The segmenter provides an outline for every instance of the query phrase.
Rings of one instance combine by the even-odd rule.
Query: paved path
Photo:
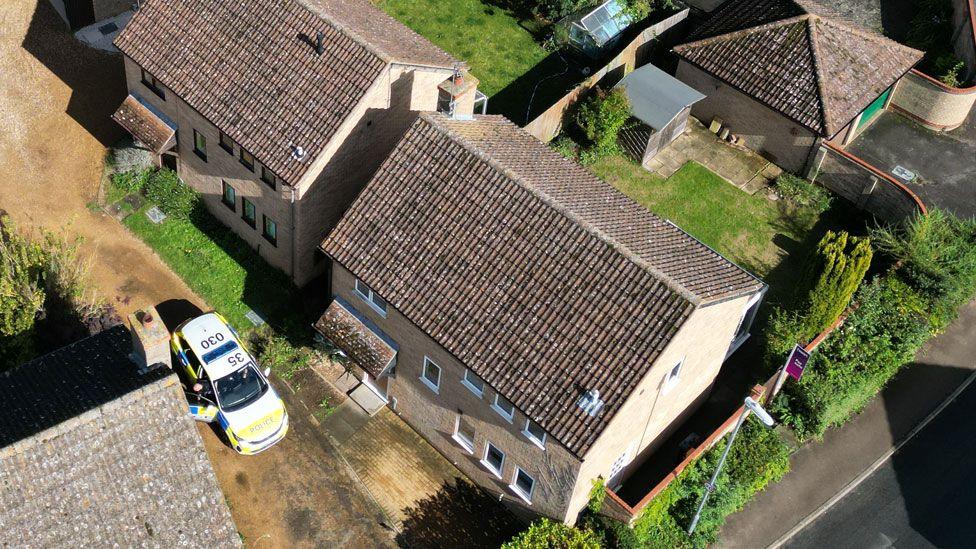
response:
[[[794,536],[784,547],[801,549],[805,548],[940,547],[972,547],[976,540],[976,523],[971,519],[976,505],[976,422],[972,422],[972,413],[976,408],[976,383],[971,385],[889,460],[819,518]]]
[[[770,545],[841,490],[907,434],[927,416],[976,369],[976,338],[971,336],[976,326],[976,301],[964,307],[959,318],[946,332],[927,344],[919,354],[915,363],[906,368],[863,412],[843,427],[829,430],[822,442],[809,443],[791,457],[792,471],[780,482],[761,493],[740,512],[731,516],[721,533],[721,546],[757,548]]]

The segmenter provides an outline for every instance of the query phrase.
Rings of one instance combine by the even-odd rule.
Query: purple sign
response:
[[[796,345],[790,355],[786,364],[785,369],[786,373],[796,380],[800,379],[811,355],[803,349],[800,345]]]

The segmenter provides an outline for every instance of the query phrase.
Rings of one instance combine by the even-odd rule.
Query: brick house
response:
[[[887,104],[894,86],[921,58],[923,54],[849,22],[813,0],[728,0],[690,37],[690,41],[673,49],[679,57],[677,78],[707,96],[693,107],[692,114],[707,125],[716,117],[747,146],[789,171],[805,175],[822,140],[842,145],[849,143]]]
[[[175,169],[186,183],[201,193],[208,210],[259,252],[263,258],[302,285],[325,269],[316,248],[419,112],[452,106],[459,115],[472,113],[477,80],[460,73],[459,62],[364,0],[250,0],[239,2],[198,2],[191,0],[148,0],[114,42],[123,54],[129,95],[113,117],[155,155],[158,164]]]
[[[723,361],[745,338],[766,285],[669,222],[654,215],[500,116],[482,116],[460,121],[435,112],[421,115],[321,247],[332,260],[330,295],[334,298],[315,328],[348,355],[361,382],[474,481],[520,509],[572,522],[586,503],[595,478],[602,477],[612,485],[622,479],[634,458],[650,452],[706,396]]]

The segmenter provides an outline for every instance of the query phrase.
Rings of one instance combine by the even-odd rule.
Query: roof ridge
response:
[[[822,51],[820,51],[819,36],[815,23],[819,21],[825,21],[825,19],[818,15],[813,15],[807,21],[807,31],[816,84],[818,91],[818,97],[817,106],[819,111],[823,129],[826,133],[830,133],[829,128],[833,127],[832,123],[828,118],[828,111],[826,103],[829,99],[824,82],[826,75],[823,74],[823,68],[821,62]]]
[[[672,49],[676,52],[696,47],[711,45],[713,43],[739,38],[776,28],[790,25],[807,20],[811,17],[811,14],[807,13],[800,15],[737,30],[731,32],[723,33],[678,45]]]
[[[564,216],[621,254],[625,258],[651,274],[679,296],[695,306],[701,305],[705,300],[691,291],[674,278],[634,252],[627,246],[580,216],[579,214],[530,183],[516,171],[504,165],[461,134],[454,131],[448,126],[437,121],[438,116],[447,118],[443,114],[423,112],[420,116],[426,123],[449,137],[495,170],[527,190],[556,212]],[[501,119],[510,124],[518,131],[525,131],[510,122],[503,115],[482,115],[466,122],[490,119]],[[666,224],[673,225],[653,212],[647,211],[650,215],[659,219]],[[559,155],[563,162],[571,163],[575,167],[584,168]],[[603,183],[600,179],[590,174],[593,178]],[[608,186],[610,190],[616,191]]]

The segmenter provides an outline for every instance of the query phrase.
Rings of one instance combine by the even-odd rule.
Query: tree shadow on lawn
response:
[[[456,478],[454,483],[445,482],[435,494],[417,502],[415,506],[406,509],[402,532],[395,539],[401,547],[422,548],[454,548],[469,549],[479,547],[497,547],[509,540],[523,529],[524,525],[488,492],[463,478]]]

